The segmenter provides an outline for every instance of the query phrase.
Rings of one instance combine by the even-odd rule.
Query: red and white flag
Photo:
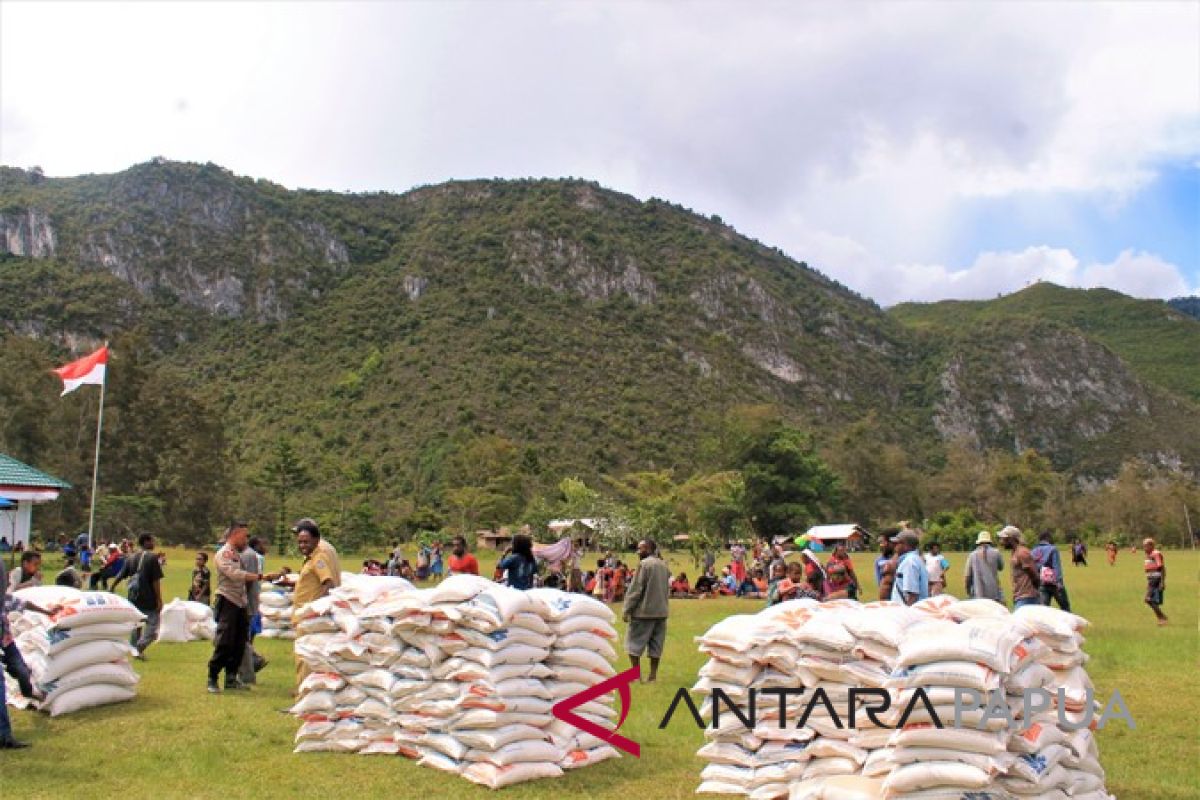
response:
[[[87,384],[104,384],[108,357],[108,350],[106,345],[85,357],[54,370],[64,382],[64,387],[62,395],[72,392],[80,386]]]

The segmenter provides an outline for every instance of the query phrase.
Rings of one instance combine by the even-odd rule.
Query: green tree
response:
[[[270,457],[260,472],[258,483],[271,491],[276,503],[278,516],[275,542],[280,554],[286,553],[286,544],[289,540],[288,531],[288,502],[300,490],[306,487],[310,481],[309,472],[297,454],[291,440],[285,437],[278,437]]]
[[[744,483],[745,512],[758,536],[769,539],[777,535],[792,534],[828,517],[838,507],[839,485],[837,477],[818,456],[809,437],[798,429],[781,424],[753,436],[741,454],[740,465]]]

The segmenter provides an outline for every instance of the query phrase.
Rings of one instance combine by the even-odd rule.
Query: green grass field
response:
[[[30,750],[0,753],[0,798],[119,797],[382,797],[394,794],[422,797],[483,798],[490,792],[455,776],[420,767],[403,758],[291,753],[296,721],[280,711],[290,706],[293,674],[290,642],[260,640],[259,648],[271,661],[253,692],[209,696],[204,689],[208,642],[152,646],[147,663],[134,663],[143,678],[136,701],[52,719],[32,712],[12,711],[16,736],[35,744]],[[1181,800],[1200,797],[1197,721],[1200,717],[1200,692],[1196,677],[1198,572],[1200,557],[1195,553],[1168,552],[1167,628],[1158,628],[1142,600],[1141,558],[1125,551],[1112,569],[1100,558],[1087,568],[1065,568],[1074,610],[1092,620],[1086,648],[1092,657],[1088,668],[1102,697],[1119,688],[1138,724],[1133,732],[1119,722],[1098,734],[1109,790],[1122,800]],[[504,790],[507,795],[522,798],[684,798],[694,795],[702,762],[694,757],[703,737],[682,714],[665,731],[657,728],[677,687],[692,685],[704,660],[691,640],[725,615],[758,610],[761,601],[728,599],[673,601],[667,649],[659,684],[634,686],[631,714],[621,731],[642,745],[641,759],[626,757],[567,774],[562,779],[530,783]],[[171,550],[164,599],[184,594],[190,574],[190,553]],[[964,554],[951,554],[950,588],[959,586]],[[872,575],[869,555],[855,557],[861,576]],[[270,557],[269,568],[298,559]],[[681,557],[673,564],[695,574]]]

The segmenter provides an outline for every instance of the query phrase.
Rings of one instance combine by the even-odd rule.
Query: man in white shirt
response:
[[[940,553],[940,546],[937,542],[929,545],[924,559],[929,578],[929,592],[930,596],[942,594],[945,588],[945,573],[949,566],[949,561]]]

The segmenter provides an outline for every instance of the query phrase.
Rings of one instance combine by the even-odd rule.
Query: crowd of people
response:
[[[651,668],[644,680],[655,681],[664,646],[670,599],[732,597],[759,600],[771,605],[793,599],[916,602],[947,591],[950,565],[935,541],[923,547],[917,531],[897,528],[880,537],[873,569],[877,593],[872,594],[857,573],[845,543],[838,542],[824,561],[809,541],[793,552],[778,544],[730,545],[728,563],[717,573],[715,551],[705,552],[700,576],[692,583],[685,571],[673,576],[652,541],[642,540],[637,547],[638,564],[631,567],[610,551],[587,571],[579,569],[577,550],[565,561],[546,565],[535,556],[531,537],[517,534],[490,577],[520,591],[544,585],[586,593],[607,603],[622,603],[627,626],[626,651],[634,667],[648,654]],[[297,610],[341,585],[341,569],[336,549],[322,538],[316,521],[304,518],[291,528],[304,563],[298,574],[285,567],[273,574],[265,573],[266,541],[249,535],[247,522],[231,522],[214,557],[203,551],[195,553],[188,599],[214,607],[216,626],[206,688],[212,693],[246,688],[268,661],[253,650],[254,635],[262,630],[257,598],[263,581],[289,584]],[[115,591],[124,581],[130,601],[146,616],[130,640],[140,659],[157,637],[165,562],[152,535],[143,533],[136,541],[102,542],[92,551],[85,538],[62,543],[65,566],[54,578],[58,585]],[[1035,548],[1026,547],[1020,529],[1006,525],[995,536],[1008,555],[1001,554],[990,531],[979,531],[961,576],[965,597],[1007,602],[1000,574],[1009,568],[1012,606],[1053,603],[1070,611],[1062,559],[1049,533],[1042,533]],[[419,545],[414,566],[396,541],[386,559],[364,561],[363,574],[400,576],[417,583],[457,574],[480,575],[480,566],[463,536],[455,536],[446,558],[440,541]],[[11,592],[42,585],[41,552],[27,548],[11,571],[0,570],[0,589],[4,613],[0,614],[0,640],[5,668],[28,698],[39,696],[6,625],[6,612],[23,610],[52,615],[58,610],[20,601]],[[1143,541],[1146,601],[1161,626],[1169,621],[1162,609],[1166,586],[1166,561],[1152,538]],[[25,746],[13,737],[0,694],[0,750]],[[1077,540],[1071,546],[1072,564],[1086,567],[1086,546]],[[1110,565],[1115,563],[1118,547],[1111,540],[1105,548]],[[307,676],[307,667],[296,659],[296,686]]]

